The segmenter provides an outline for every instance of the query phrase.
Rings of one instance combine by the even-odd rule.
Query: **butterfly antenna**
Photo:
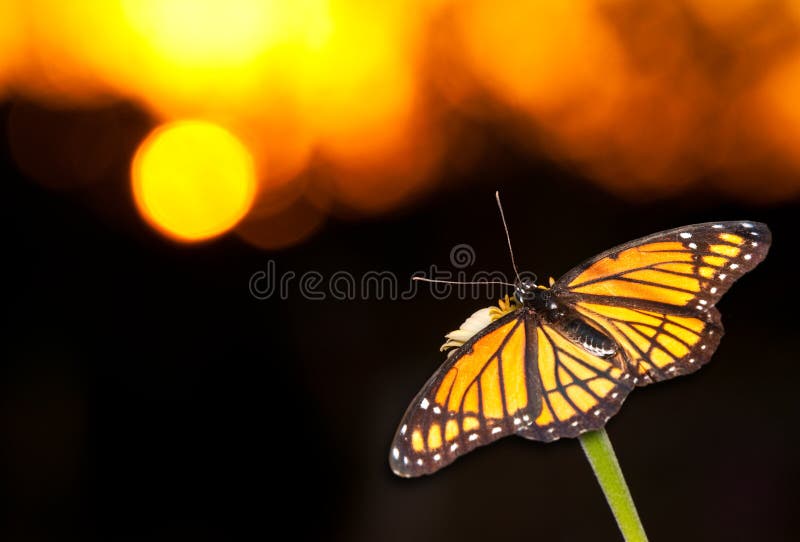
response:
[[[425,278],[425,277],[414,276],[411,280],[433,283],[453,284],[458,285],[504,285],[514,287],[514,285],[512,284],[500,281],[453,281],[434,279]]]
[[[511,242],[510,237],[509,231],[505,217],[499,194],[499,191],[496,191],[496,199],[507,240],[510,255],[513,269],[515,273],[517,281],[521,283],[519,272],[515,260]]]

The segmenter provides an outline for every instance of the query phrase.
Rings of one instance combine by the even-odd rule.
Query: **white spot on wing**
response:
[[[450,447],[450,451],[453,452],[458,448],[458,443],[453,443]]]
[[[472,433],[468,438],[469,441],[474,441],[478,439],[478,434],[476,433]]]
[[[718,291],[717,287],[711,287],[710,289],[710,293],[714,294]]]
[[[739,266],[739,265],[734,263],[734,264],[729,265],[730,269],[734,270],[738,268]]]
[[[692,242],[687,245],[692,249],[697,249],[698,247],[696,243]]]
[[[681,238],[687,239],[692,237],[692,234],[688,232],[682,232],[679,234]]]
[[[491,432],[492,434],[496,434],[501,432],[502,431],[501,427],[494,427]]]
[[[423,458],[422,460],[421,458],[417,460],[417,465],[422,466],[424,463]]]
[[[706,305],[708,303],[707,300],[703,299],[699,300],[699,302],[701,305]]]
[[[695,358],[690,358],[689,361],[689,363],[695,363]]]
[[[514,425],[518,425],[521,424],[521,419],[519,418],[513,418],[515,419],[513,421]]]
[[[611,397],[614,399],[618,397],[619,393],[617,392],[613,392],[615,393],[612,393]]]
[[[704,344],[700,346],[701,350],[705,350],[706,349],[706,345]]]
[[[742,257],[746,260],[750,260],[752,259],[752,255],[750,254],[746,254]]]
[[[745,222],[744,221],[741,225],[746,228],[752,228],[754,227],[753,224]]]
[[[426,410],[430,404],[427,398],[425,398],[421,401],[420,406],[423,410]]]
[[[714,224],[712,227],[716,229],[720,229],[724,227],[723,226],[722,224]]]
[[[751,246],[756,247],[758,246],[758,243],[754,241],[752,243],[751,241]]]
[[[727,275],[723,273],[724,274],[721,274],[717,277],[721,280],[724,280],[727,276]]]
[[[579,422],[577,420],[575,421],[570,424],[572,427],[576,427],[577,426]]]
[[[435,414],[440,414],[441,412],[441,408],[437,405],[436,407],[435,405],[433,409],[432,409]]]
[[[440,461],[441,457],[441,455],[437,453],[433,457],[434,461]]]
[[[396,446],[392,451],[393,458],[396,460],[399,459],[399,454],[400,456],[399,450]]]
[[[405,423],[401,428],[400,433],[401,435],[405,435],[405,434],[407,431],[407,426]]]

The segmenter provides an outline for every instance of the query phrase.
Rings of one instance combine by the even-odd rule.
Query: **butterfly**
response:
[[[547,442],[601,428],[618,410],[633,388],[691,373],[709,361],[723,334],[720,314],[714,306],[731,285],[765,258],[772,238],[767,225],[746,220],[691,225],[656,233],[616,247],[587,260],[547,286],[517,276],[513,299],[507,298],[494,307],[467,320],[444,347],[458,345],[410,404],[397,430],[388,456],[393,473],[406,478],[431,474],[475,448],[512,434],[533,440]],[[488,325],[476,330],[476,323],[488,321]]]

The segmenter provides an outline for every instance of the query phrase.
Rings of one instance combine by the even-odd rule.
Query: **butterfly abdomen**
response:
[[[616,342],[591,326],[578,317],[573,317],[562,324],[562,329],[569,338],[588,352],[599,357],[606,358],[612,357],[617,353],[618,349]]]
[[[603,358],[613,357],[619,350],[619,346],[614,339],[605,334],[585,321],[582,317],[562,303],[556,302],[550,290],[543,290],[536,295],[532,301],[534,311],[540,313],[545,321],[558,328],[575,344],[591,354]]]

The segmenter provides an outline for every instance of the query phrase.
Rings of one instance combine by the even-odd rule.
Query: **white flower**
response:
[[[487,326],[492,322],[502,316],[511,312],[517,308],[516,304],[508,296],[499,300],[498,306],[494,306],[483,308],[475,312],[462,323],[458,330],[453,331],[445,335],[446,341],[439,350],[443,351],[461,346],[476,334]],[[452,350],[448,355],[453,353]]]

